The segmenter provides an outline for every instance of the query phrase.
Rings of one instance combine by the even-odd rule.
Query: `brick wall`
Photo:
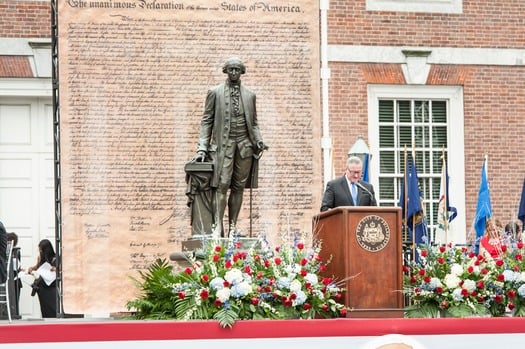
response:
[[[524,22],[525,2],[517,0],[463,0],[463,14],[457,14],[366,11],[366,0],[331,0],[328,16],[329,28],[329,44],[368,45],[417,46],[476,47],[499,48],[523,48],[525,44],[525,27]]]
[[[0,0],[0,37],[5,38],[45,38],[51,36],[51,29],[50,25],[51,17],[51,4],[50,0],[42,1],[27,1],[5,0]]]

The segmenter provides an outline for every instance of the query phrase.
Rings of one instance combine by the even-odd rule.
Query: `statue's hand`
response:
[[[261,140],[262,141],[258,141],[257,144],[258,151],[260,152],[264,150],[268,150],[268,146]]]
[[[203,151],[198,151],[197,153],[192,160],[194,162],[204,162],[206,155],[207,154]]]

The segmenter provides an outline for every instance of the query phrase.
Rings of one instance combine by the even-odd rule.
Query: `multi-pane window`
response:
[[[448,135],[448,100],[420,99],[380,99],[378,103],[379,151],[379,169],[378,178],[379,184],[378,197],[380,206],[397,206],[398,204],[404,176],[405,164],[414,157],[428,226],[432,239],[437,222],[437,213],[440,190],[442,163],[442,155],[447,153]]]

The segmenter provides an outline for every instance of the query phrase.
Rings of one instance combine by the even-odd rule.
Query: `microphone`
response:
[[[367,188],[357,181],[355,183],[358,187],[362,189],[370,196],[371,200],[372,201],[374,206],[377,205],[374,195],[370,192]]]

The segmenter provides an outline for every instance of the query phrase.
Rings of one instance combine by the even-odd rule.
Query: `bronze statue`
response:
[[[267,148],[262,139],[258,125],[256,109],[256,94],[242,85],[240,78],[246,71],[244,63],[237,57],[231,57],[224,62],[223,71],[228,77],[225,82],[209,89],[206,97],[204,113],[201,122],[197,153],[192,161],[199,162],[209,161],[213,163],[213,173],[210,183],[213,193],[212,205],[213,215],[213,230],[224,237],[223,220],[226,204],[228,202],[229,233],[236,232],[236,225],[242,204],[244,187],[253,188],[257,186],[257,165],[258,159],[262,153]],[[230,193],[227,199],[228,188]]]

